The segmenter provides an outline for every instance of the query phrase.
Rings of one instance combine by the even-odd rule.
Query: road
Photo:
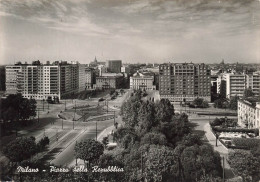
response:
[[[99,117],[97,117],[96,122],[93,118],[94,121],[83,122],[81,121],[74,121],[74,129],[72,128],[73,122],[68,120],[63,120],[59,119],[54,122],[54,124],[50,124],[40,131],[36,137],[37,141],[45,135],[49,137],[50,139],[49,151],[43,155],[41,160],[45,162],[59,166],[66,166],[75,160],[74,153],[74,149],[76,142],[80,142],[81,140],[88,139],[95,139],[97,134],[98,135],[105,129],[114,125],[114,119],[112,119],[101,121],[97,121]],[[107,97],[103,98],[108,100],[108,110],[110,111],[114,110],[117,117],[119,113],[119,109],[125,99],[126,100],[129,96],[128,92],[123,95],[118,97],[118,98],[112,101]],[[77,106],[88,104],[94,105],[98,105],[98,98],[86,101],[77,101]],[[116,117],[115,122],[122,123],[121,119]],[[67,107],[73,106],[73,102],[70,103],[72,104],[66,103]],[[33,132],[36,136],[37,131]],[[96,124],[97,122],[97,133],[96,130]],[[101,105],[103,103],[99,103]],[[105,109],[107,108],[105,105]]]

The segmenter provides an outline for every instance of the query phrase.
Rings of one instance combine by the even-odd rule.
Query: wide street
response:
[[[121,96],[120,94],[115,100],[111,100],[109,95],[103,97],[104,101],[99,102],[99,98],[95,98],[83,100],[66,100],[66,104],[65,104],[65,100],[61,100],[59,104],[49,104],[38,101],[37,104],[39,111],[39,122],[38,119],[38,114],[34,122],[35,122],[34,126],[24,130],[19,131],[19,136],[34,136],[37,142],[38,141],[45,136],[49,136],[50,142],[48,150],[34,156],[36,158],[42,161],[47,163],[52,164],[59,166],[65,166],[69,164],[75,160],[74,153],[74,147],[76,143],[84,139],[90,138],[94,139],[103,131],[107,128],[113,126],[115,122],[121,123],[121,119],[122,118],[118,117],[120,110],[121,104],[130,96],[130,92],[126,91],[126,93]],[[62,115],[68,116],[68,118],[73,118],[74,112],[74,108],[75,104],[77,109],[76,116],[80,118],[79,113],[89,114],[90,121],[84,122],[83,118],[73,121],[69,119],[62,119],[57,116]],[[93,112],[91,110],[95,111],[95,113],[92,117]],[[114,113],[116,117],[114,121],[114,119]],[[89,110],[83,110],[88,108]],[[66,105],[66,112],[65,109],[65,105]]]

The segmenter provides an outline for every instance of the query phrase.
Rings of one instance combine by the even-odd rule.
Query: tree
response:
[[[13,162],[20,162],[26,159],[28,159],[37,152],[37,148],[34,137],[28,137],[30,138],[25,137],[21,137],[19,138],[18,138],[8,144],[7,145],[7,146],[3,148],[3,153]]]
[[[158,120],[155,119],[155,105],[154,103],[150,101],[145,101],[147,102],[142,102],[141,106],[138,112],[138,118],[137,116],[138,123],[136,127],[136,129],[139,135],[141,136],[150,131],[152,127],[156,127],[159,123]]]
[[[195,100],[194,98],[193,105],[194,105],[200,108],[208,108],[209,106],[207,101],[206,101],[202,98],[196,98]]]
[[[177,142],[181,141],[182,137],[190,133],[191,131],[189,124],[188,117],[184,112],[183,114],[174,116],[171,121],[172,122],[165,123],[161,123],[160,130],[166,137],[168,141],[169,142],[174,145],[176,145]]]
[[[76,144],[74,149],[75,151],[75,157],[78,158],[79,158],[85,161],[92,162],[98,159],[103,154],[104,150],[104,149],[103,145],[99,142],[92,139],[87,139],[85,140],[80,142]]]
[[[171,148],[163,146],[157,146],[153,145],[145,155],[146,160],[145,165],[145,179],[148,181],[170,181],[168,182],[180,181],[179,179],[180,173],[179,168],[180,170],[178,159],[174,152]]]
[[[104,147],[108,147],[107,146],[109,142],[109,141],[108,137],[103,137],[102,141],[102,145],[103,143]]]
[[[45,137],[43,138],[37,143],[37,147],[38,151],[39,152],[43,151],[45,148],[47,144],[48,146],[50,141],[48,137]]]
[[[199,146],[195,144],[195,145],[189,147],[185,147],[182,153],[181,154],[181,162],[183,170],[183,174],[185,181],[195,181],[201,178],[204,174],[210,175],[214,176],[212,177],[219,176],[221,173],[221,159],[219,154],[215,152],[214,151],[211,146],[207,145],[203,145]]]
[[[124,168],[124,164],[120,161],[114,158],[112,155],[108,154],[105,154],[101,155],[97,163],[100,168],[108,168],[110,166],[116,166],[118,168]],[[98,180],[101,181],[124,181],[125,173],[123,172],[110,172],[106,173],[106,172],[104,173],[98,173]],[[97,178],[94,179],[97,180]]]
[[[31,99],[23,98],[21,94],[15,94],[17,95],[11,94],[5,99],[1,99],[0,103],[1,107],[1,111],[0,118],[1,119],[6,123],[7,121],[11,121],[26,120],[32,117],[36,116],[36,101],[33,99]]]
[[[156,104],[156,109],[155,107],[156,112],[155,116],[158,121],[161,122],[170,122],[172,117],[173,115],[174,117],[174,107],[170,102],[168,99],[162,99],[159,101],[160,102]]]
[[[132,128],[136,126],[138,122],[137,117],[138,119],[138,112],[141,106],[142,100],[141,102],[141,98],[134,96],[133,96],[126,102],[124,102],[121,108],[121,113],[124,124],[125,122],[126,127],[132,127]]]
[[[233,97],[231,97],[229,107],[231,108],[229,109],[236,110],[237,110],[237,107],[239,98],[237,95]]]
[[[250,97],[251,97],[255,95],[250,87],[244,90],[243,98],[245,98],[243,99]]]
[[[147,133],[143,136],[141,140],[141,144],[146,144],[153,145],[151,144],[158,145],[165,145],[167,144],[167,140],[164,134],[157,132],[151,132]]]
[[[230,165],[243,179],[243,181],[259,181],[260,179],[260,172],[259,174],[260,168],[260,162],[259,158],[255,157],[251,152],[242,150],[236,150],[228,153],[228,160]]]

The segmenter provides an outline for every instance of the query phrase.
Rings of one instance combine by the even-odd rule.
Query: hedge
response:
[[[260,145],[260,139],[250,138],[236,138],[232,139],[233,144],[237,147],[239,148],[241,147],[245,147],[247,149],[251,149]]]
[[[257,136],[259,136],[259,131],[258,129],[254,129],[240,128],[224,128],[216,127],[212,126],[212,130],[215,132],[236,132],[249,133],[253,133]]]

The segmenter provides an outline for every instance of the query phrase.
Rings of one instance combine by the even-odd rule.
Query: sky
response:
[[[83,64],[91,62],[96,57],[99,62],[113,59],[120,59],[125,63],[161,63],[170,62],[219,63],[223,59],[227,62],[260,63],[260,0],[58,0],[0,0],[0,64],[12,64],[17,61],[28,62],[39,60],[43,62],[60,60],[69,61],[78,61]]]

